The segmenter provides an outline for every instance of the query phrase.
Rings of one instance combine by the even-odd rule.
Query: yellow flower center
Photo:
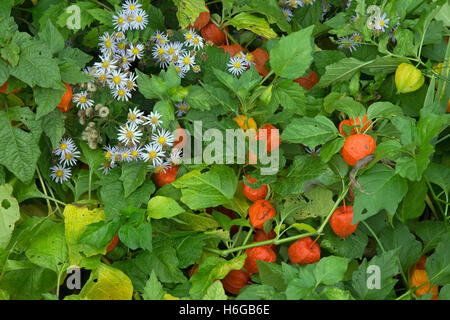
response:
[[[158,118],[156,117],[152,117],[151,121],[152,121],[153,124],[157,124],[158,122]]]
[[[131,113],[128,118],[130,121],[135,121],[137,118],[135,114],[133,113]]]
[[[160,144],[164,144],[166,140],[164,137],[160,137],[159,136],[158,141]]]
[[[118,24],[122,25],[125,21],[125,19],[121,17],[118,19]]]
[[[60,149],[63,150],[65,150],[67,148],[67,144],[63,143],[60,145]]]
[[[150,151],[149,153],[149,157],[152,159],[156,158],[157,154],[155,151]]]
[[[130,5],[129,9],[131,10],[135,10],[136,9],[135,5],[131,4],[133,5]]]
[[[138,16],[137,15],[136,20],[137,22],[141,22],[142,21],[142,17]]]
[[[112,157],[111,153],[108,151],[106,153],[105,151],[105,156],[107,159],[111,159]]]
[[[126,136],[128,139],[132,139],[134,135],[132,131],[127,131]]]
[[[109,48],[110,48],[112,44],[111,41],[110,42],[109,40],[105,42],[106,47]]]
[[[193,36],[192,34],[188,33],[186,36],[186,40],[190,40]]]
[[[194,44],[198,44],[200,42],[199,38],[194,38],[193,41]]]
[[[184,105],[180,105],[179,109],[182,111],[186,110],[185,109]]]
[[[109,65],[109,61],[104,61],[102,64],[103,68],[108,68],[110,64]]]
[[[135,150],[134,149],[131,153],[133,157],[137,157],[138,156],[138,152]]]
[[[240,69],[241,68],[241,64],[239,62],[235,62],[234,66],[236,69]]]
[[[80,97],[80,101],[81,103],[85,103],[87,100],[85,96],[81,96],[83,97]]]
[[[123,158],[126,158],[130,155],[128,153],[124,153],[122,154]]]
[[[57,169],[56,174],[58,177],[61,177],[65,174],[64,173],[62,170],[58,170]]]
[[[110,166],[110,162],[107,162],[103,164],[104,169],[105,168],[109,168]]]
[[[118,91],[118,95],[120,96],[124,96],[125,95],[125,91],[123,89],[119,89]]]
[[[115,76],[114,78],[113,76],[113,81],[115,84],[119,84],[121,82],[121,78],[119,76]]]
[[[106,78],[106,74],[101,74],[103,75],[100,75],[99,79],[102,81],[106,81],[107,77]]]
[[[385,21],[384,20],[380,20],[379,24],[381,25],[379,26],[384,26],[385,25]]]
[[[169,48],[168,53],[168,54],[172,55],[175,51],[173,48]]]
[[[253,55],[252,54],[248,54],[246,57],[248,61],[251,61],[249,62],[253,61]]]
[[[72,157],[72,154],[68,153],[66,154],[65,155],[65,159],[70,160],[68,159],[72,159],[73,155]]]
[[[137,48],[133,48],[132,53],[134,55],[140,54],[139,53],[139,49]]]
[[[131,89],[132,87],[133,89],[134,83],[132,81],[127,81],[127,87]]]
[[[187,64],[185,65],[190,64],[190,58],[186,57],[187,58],[184,58],[183,62],[184,60],[184,64]]]
[[[119,43],[118,46],[118,47],[120,50],[124,50],[125,48],[125,43],[121,42],[123,43]]]

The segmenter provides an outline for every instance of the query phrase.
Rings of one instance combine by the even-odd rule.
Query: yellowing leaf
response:
[[[181,0],[173,0],[174,4],[178,7],[177,13],[177,17],[179,21],[179,23],[182,28],[186,28],[189,25],[194,25],[195,20],[198,18],[201,12],[205,12],[207,11],[204,0],[191,0],[187,1]]]
[[[12,196],[13,189],[9,184],[0,185],[0,248],[4,248],[7,246],[14,228],[15,222],[20,218],[19,207],[17,200]]]
[[[179,300],[181,299],[170,294],[164,294],[163,299],[164,300]]]
[[[242,29],[246,29],[251,31],[255,33],[268,39],[275,38],[278,36],[271,28],[268,22],[263,18],[259,17],[243,12],[237,15],[228,21],[229,23],[239,30]]]
[[[64,212],[65,222],[65,230],[66,240],[69,251],[69,255],[70,265],[74,265],[90,269],[94,269],[99,263],[99,256],[86,257],[80,253],[81,246],[78,244],[78,240],[85,230],[87,225],[104,220],[104,210],[97,208],[91,210],[86,206],[68,204],[65,208]],[[106,250],[97,252],[97,254],[105,254]]]
[[[131,300],[133,293],[133,286],[129,277],[120,270],[101,263],[98,268],[92,273],[90,278],[83,288],[80,293],[80,297],[92,300]]]
[[[317,231],[311,226],[305,223],[295,223],[291,225],[299,231],[307,231],[311,233],[317,233]]]

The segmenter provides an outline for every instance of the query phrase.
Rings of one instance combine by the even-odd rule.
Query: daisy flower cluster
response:
[[[184,34],[184,42],[177,41],[171,42],[167,33],[156,31],[151,39],[155,43],[152,52],[153,59],[158,63],[161,68],[166,69],[171,65],[174,66],[179,76],[183,78],[191,69],[195,74],[201,71],[200,67],[196,64],[196,51],[202,49],[204,45],[204,39],[199,35],[198,35],[194,29],[189,29]]]
[[[182,101],[184,102],[175,103],[176,110],[175,113],[177,117],[181,117],[187,113],[189,111],[190,107],[187,102]]]
[[[313,4],[315,0],[285,0],[287,1],[283,1],[280,3],[282,7],[282,11],[288,22],[290,22],[293,15],[293,10],[294,10],[299,7],[303,7],[305,5],[311,5]]]
[[[130,70],[131,64],[136,61],[142,58],[144,51],[144,45],[131,43],[127,39],[124,32],[128,30],[144,30],[148,23],[148,15],[137,0],[127,0],[122,5],[123,10],[116,12],[113,18],[113,22],[115,31],[111,33],[106,32],[99,37],[99,46],[101,53],[99,57],[100,61],[96,62],[93,66],[87,67],[84,71],[89,77],[92,83],[104,87],[109,87],[114,98],[119,101],[128,101],[132,95],[131,93],[136,89],[136,74]],[[83,91],[73,96],[73,101],[80,109],[84,110],[92,106],[94,102],[87,91]]]
[[[252,64],[254,64],[253,59],[253,55],[250,53],[245,54],[243,51],[240,52],[231,57],[229,63],[227,64],[228,70],[231,73],[236,76],[238,76],[242,74],[245,70],[249,69]]]
[[[119,142],[117,146],[108,146],[104,147],[106,161],[102,163],[99,170],[106,174],[113,168],[122,163],[136,161],[143,161],[148,164],[150,169],[157,171],[164,171],[172,164],[181,164],[181,151],[174,147],[175,139],[171,132],[160,127],[162,123],[161,115],[156,111],[146,115],[136,107],[129,110],[127,122],[119,127],[117,136]]]
[[[77,163],[77,159],[80,157],[80,153],[77,149],[75,144],[71,138],[64,138],[60,140],[57,148],[51,152],[58,158],[58,164],[50,168],[51,173],[50,175],[53,180],[58,183],[63,183],[70,179],[71,175],[71,167]]]

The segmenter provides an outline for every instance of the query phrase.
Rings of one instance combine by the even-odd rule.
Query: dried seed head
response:
[[[87,91],[92,92],[98,91],[97,90],[97,86],[93,83],[88,83],[87,86]]]
[[[106,118],[109,114],[109,108],[104,106],[98,111],[100,117],[102,118]]]

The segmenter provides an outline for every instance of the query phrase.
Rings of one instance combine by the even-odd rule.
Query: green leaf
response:
[[[152,249],[152,228],[151,224],[147,223],[142,223],[136,227],[129,223],[127,223],[120,228],[119,233],[119,237],[122,242],[129,248],[133,250],[140,248],[151,251]]]
[[[60,102],[65,92],[65,89],[53,89],[38,87],[34,87],[34,93],[35,101],[37,105],[36,117],[37,119],[41,118],[46,115],[55,110],[57,106]]]
[[[401,200],[403,199],[407,192],[407,184],[406,180],[394,174],[394,170],[389,167],[384,166],[380,164],[377,164],[365,172],[358,180],[361,187],[366,193],[364,193],[355,188],[355,199],[353,211],[354,215],[352,222],[353,224],[357,222],[362,221],[376,214],[384,209],[388,212],[390,216],[394,215]],[[366,210],[365,214],[362,213]]]
[[[324,116],[320,115],[314,118],[304,117],[300,119],[295,119],[286,127],[281,136],[282,141],[293,143],[301,143],[311,148],[313,148],[321,144],[323,144],[334,138],[339,134],[333,122]]]
[[[135,162],[130,162],[122,164],[122,171],[120,179],[123,183],[124,191],[124,196],[127,197],[132,193],[139,187],[142,185],[145,180],[147,171],[146,168],[147,165],[143,162],[133,161]]]
[[[190,209],[194,210],[221,205],[226,203],[232,200],[234,196],[237,187],[238,181],[233,169],[230,167],[223,165],[213,165],[209,171],[202,174],[200,170],[194,170],[184,175],[176,180],[172,183],[176,188],[180,188],[182,192],[181,201],[187,205]]]
[[[319,260],[315,266],[313,273],[316,280],[316,285],[321,284],[330,285],[335,284],[343,280],[349,261],[347,258],[345,258],[334,256],[329,256],[323,258]]]
[[[259,273],[260,278],[263,285],[268,285],[273,287],[279,291],[285,291],[287,287],[287,284],[284,279],[282,269],[280,265],[273,263],[269,263],[262,260],[255,260],[258,267]]]
[[[161,121],[163,122],[162,125],[163,127],[168,128],[169,124],[172,120],[175,120],[174,111],[174,107],[172,104],[169,100],[164,100],[162,101],[158,101],[155,105],[153,110],[156,112],[160,113],[162,116]]]
[[[59,143],[65,132],[65,128],[64,117],[63,113],[58,109],[57,111],[56,109],[46,115],[42,119],[42,128],[47,137],[50,139],[51,145],[53,149],[56,149]]]
[[[149,279],[146,283],[144,290],[143,295],[144,300],[162,300],[163,297],[165,293],[164,289],[162,285],[159,281],[154,271],[152,271]]]
[[[380,240],[385,250],[390,250],[399,249],[399,260],[403,270],[406,271],[407,269],[418,261],[422,253],[422,247],[421,243],[417,240],[413,234],[409,232],[408,227],[404,225],[398,225],[393,229],[388,227],[388,228],[382,230],[379,235]],[[377,250],[378,252],[382,252],[381,248],[378,245]]]
[[[425,171],[424,174],[429,181],[439,186],[444,190],[446,190],[450,184],[450,168],[447,166],[436,163],[431,163]]]
[[[321,247],[325,248],[332,253],[349,259],[361,259],[367,246],[368,242],[368,235],[359,228],[357,228],[355,232],[343,239],[330,230],[326,237],[320,243]]]
[[[321,294],[326,296],[329,300],[354,300],[354,299],[349,291],[340,289],[339,288],[330,286],[331,287],[326,287],[321,293]]]
[[[186,211],[175,201],[171,198],[162,196],[156,196],[152,197],[148,203],[147,209],[147,213],[149,217],[155,219],[170,218],[176,216]]]
[[[255,16],[245,12],[241,12],[229,20],[228,19],[228,23],[233,26],[238,30],[245,29],[252,31],[254,33],[267,39],[276,38],[277,34],[273,31],[268,22],[263,18]]]
[[[350,97],[340,97],[330,105],[335,109],[344,113],[348,115],[348,117],[354,119],[358,117],[362,118],[366,112],[366,111],[363,105],[352,98]]]
[[[369,106],[369,107],[367,111],[367,117],[370,121],[370,119],[379,118],[390,118],[396,116],[402,116],[403,112],[401,108],[389,102],[376,102]]]
[[[357,270],[352,274],[352,286],[354,290],[356,298],[366,300],[380,300],[385,299],[390,295],[393,290],[394,286],[398,280],[393,278],[397,273],[399,271],[396,259],[397,254],[396,249],[392,251],[388,251],[380,255],[376,256],[368,263],[365,258]],[[375,279],[379,278],[379,288],[375,286],[368,286],[368,284],[373,285],[377,284]],[[370,268],[374,268],[371,271]]]
[[[301,270],[299,278],[296,278],[289,282],[286,291],[286,296],[288,300],[293,300],[308,299],[312,298],[315,284],[317,284],[313,273],[314,267],[313,265],[308,265]]]
[[[19,64],[15,67],[10,69],[10,74],[24,82],[31,87],[38,85],[44,88],[59,88],[61,85],[61,78],[58,67],[55,61],[51,56],[51,53],[47,47],[42,45],[42,42],[33,40],[28,40],[20,39],[19,41],[23,41],[20,46],[21,50]]]
[[[433,284],[441,285],[445,285],[450,283],[450,254],[449,250],[450,246],[450,237],[448,233],[442,237],[440,241],[436,247],[435,252],[427,259],[425,267],[427,272],[428,277]]]
[[[60,70],[62,81],[65,82],[69,84],[75,84],[87,82],[91,80],[89,76],[85,73],[80,70],[80,67],[73,62],[66,62],[61,65],[60,66]]]
[[[317,85],[320,87],[326,87],[334,83],[350,80],[355,73],[362,68],[372,63],[372,61],[364,62],[365,61],[360,61],[354,58],[345,58],[337,62],[332,64],[326,67],[326,72],[321,78]]]
[[[424,245],[423,252],[426,253],[435,248],[438,244],[442,236],[444,236],[447,232],[443,221],[433,221],[427,220],[425,221],[415,222],[410,225],[411,230],[421,239]]]
[[[244,288],[240,290],[239,294],[236,298],[236,300],[271,300],[275,298],[276,293],[274,288],[270,286],[264,285],[252,284],[254,285],[244,287]]]
[[[113,12],[108,10],[104,10],[99,8],[88,9],[87,11],[94,19],[100,22],[104,25],[109,27],[113,27],[113,21],[112,16],[113,18]]]
[[[248,9],[245,7],[249,6],[248,10],[255,11],[264,15],[265,15],[269,23],[272,24],[276,23],[282,31],[290,33],[291,27],[284,16],[280,6],[276,0],[267,0],[263,2],[261,1],[251,1],[244,6],[244,9]]]
[[[337,138],[324,144],[320,150],[320,158],[322,162],[326,163],[330,161],[333,156],[341,150],[345,142],[345,138],[341,137]]]
[[[188,25],[194,25],[195,21],[199,16],[201,12],[206,12],[207,10],[205,6],[205,0],[193,0],[189,1],[175,0],[173,1],[177,8],[177,17],[181,28],[187,28]]]
[[[207,290],[205,294],[202,298],[202,300],[227,300],[227,295],[226,295],[221,281],[215,281]]]
[[[52,54],[54,54],[60,51],[64,48],[64,39],[60,32],[58,30],[52,23],[49,19],[43,31],[39,33],[40,39],[44,41]]]
[[[20,216],[19,209],[19,205],[16,199],[12,196],[13,188],[8,184],[0,185],[0,249],[4,249],[8,244],[14,229],[15,223],[19,220]]]
[[[426,184],[424,180],[421,180],[417,182],[408,182],[408,191],[398,208],[397,215],[403,223],[410,219],[414,219],[419,217],[423,214],[425,207],[425,199],[428,189]]]
[[[39,233],[34,236],[29,248],[26,252],[26,256],[31,262],[40,266],[54,271],[59,275],[68,265],[68,252],[65,239],[64,225],[60,223],[48,228]]]
[[[203,88],[199,86],[194,85],[189,89],[189,93],[185,100],[192,109],[197,109],[203,111],[210,110],[212,103],[210,94]]]
[[[274,46],[270,52],[270,64],[272,69],[278,76],[294,80],[301,76],[305,75],[308,70],[310,65],[313,60],[312,54],[313,50],[313,44],[311,35],[314,28],[311,26],[281,38],[279,42]]]
[[[6,110],[0,110],[0,164],[4,166],[23,182],[27,183],[33,178],[36,164],[40,154],[40,150],[38,144],[42,131],[40,121],[35,120],[35,115],[27,108],[13,107]],[[27,132],[17,126],[13,126],[10,121],[15,121],[23,123],[27,128]]]
[[[167,88],[164,82],[160,77],[154,76],[150,77],[136,69],[137,78],[137,82],[139,90],[145,98],[150,99],[158,99],[163,100],[167,92]]]

